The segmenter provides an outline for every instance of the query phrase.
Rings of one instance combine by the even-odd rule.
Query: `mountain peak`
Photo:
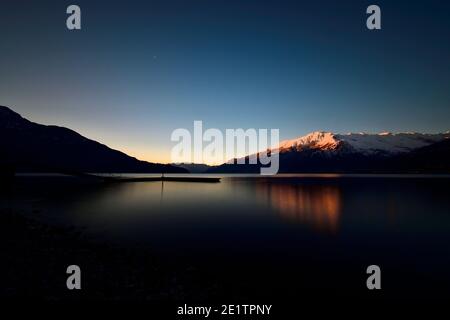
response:
[[[334,149],[338,146],[339,142],[336,138],[335,134],[331,132],[321,131],[314,131],[304,136],[291,140],[281,141],[279,148],[280,150],[287,149],[296,149],[298,150],[306,148],[317,149]]]
[[[74,131],[64,127],[42,125],[29,121],[7,107],[0,106],[0,149],[2,153],[0,160],[0,166],[5,164],[18,168],[16,169],[56,172],[131,172],[154,173],[159,172],[186,173],[187,169],[141,161],[93,140],[83,137]]]

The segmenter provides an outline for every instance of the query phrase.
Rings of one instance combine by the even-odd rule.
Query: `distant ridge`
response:
[[[15,168],[19,171],[43,171],[47,172],[60,171],[72,171],[106,173],[186,173],[186,169],[163,164],[150,163],[145,161],[141,161],[122,152],[110,148],[98,142],[89,139],[68,128],[50,125],[43,125],[31,122],[9,108],[0,105],[0,165]]]
[[[181,163],[179,164],[174,165],[174,166],[183,168],[187,170],[191,173],[204,173],[208,171],[211,167],[210,165],[193,163]]]
[[[377,134],[361,133],[336,134],[329,132],[317,131],[296,139],[284,141],[280,143],[279,149],[282,150],[296,149],[298,151],[305,148],[311,148],[325,150],[334,150],[344,146],[352,149],[356,152],[368,154],[381,153],[393,154],[398,153],[407,152],[450,138],[450,133],[427,134],[414,132],[400,133],[395,133],[385,132]]]

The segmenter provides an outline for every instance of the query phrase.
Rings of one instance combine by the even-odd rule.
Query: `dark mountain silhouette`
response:
[[[339,135],[323,132],[316,132],[306,136],[281,143],[279,149],[279,173],[450,173],[450,133],[429,135],[416,133],[394,134],[387,133],[379,134],[357,134]],[[248,164],[249,158],[257,155],[245,156],[246,164],[227,163],[209,169],[206,173],[259,173],[261,165],[257,164]]]
[[[426,146],[405,154],[399,155],[390,160],[389,165],[398,171],[402,168],[411,172],[417,171],[418,172],[445,173],[450,173],[450,138],[442,141]]]
[[[29,121],[7,107],[0,106],[0,166],[9,168],[13,167],[19,171],[62,172],[86,172],[109,173],[117,172],[126,173],[184,173],[188,170],[170,165],[158,164],[141,161],[122,152],[110,148],[105,145],[89,139],[68,128],[50,125],[42,125]]]
[[[195,163],[181,163],[179,164],[173,164],[174,166],[183,168],[187,170],[191,173],[204,173],[208,171],[211,167],[210,165]]]

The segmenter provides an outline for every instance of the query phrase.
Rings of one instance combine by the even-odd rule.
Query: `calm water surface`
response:
[[[37,192],[35,187],[25,187],[17,191],[11,204],[34,207],[33,215],[50,223],[74,225],[83,229],[86,235],[104,241],[148,249],[180,256],[218,257],[236,263],[249,261],[256,266],[268,265],[280,275],[285,272],[289,274],[304,273],[299,279],[312,278],[310,286],[331,284],[336,288],[348,284],[342,278],[350,279],[348,285],[363,288],[365,269],[370,263],[382,266],[385,287],[401,294],[422,295],[429,289],[437,287],[440,296],[448,294],[450,281],[450,179],[427,176],[381,176],[285,175],[271,178],[247,176],[224,176],[219,183],[151,182],[83,185],[59,187],[49,186]]]

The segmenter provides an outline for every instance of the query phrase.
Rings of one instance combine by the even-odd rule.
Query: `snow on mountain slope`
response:
[[[433,134],[411,133],[396,133],[398,134],[391,133],[369,134],[358,134],[350,133],[352,134],[340,135],[337,136],[339,140],[346,142],[352,146],[357,151],[365,153],[379,152],[396,153],[408,152],[418,148],[426,146],[443,140],[450,137],[450,134]]]
[[[409,133],[384,133],[376,134],[360,133],[336,134],[329,132],[325,132],[317,131],[296,139],[288,140],[281,142],[278,148],[280,152],[284,152],[294,150],[298,151],[305,149],[336,150],[343,146],[350,147],[346,149],[365,154],[382,153],[396,154],[410,151],[422,147],[450,138],[450,132],[435,134]]]
[[[304,148],[327,149],[335,149],[339,145],[339,141],[334,134],[330,132],[326,132],[316,131],[302,137],[290,140],[287,140],[280,143],[279,148],[280,150],[287,149],[292,149],[300,150]]]

